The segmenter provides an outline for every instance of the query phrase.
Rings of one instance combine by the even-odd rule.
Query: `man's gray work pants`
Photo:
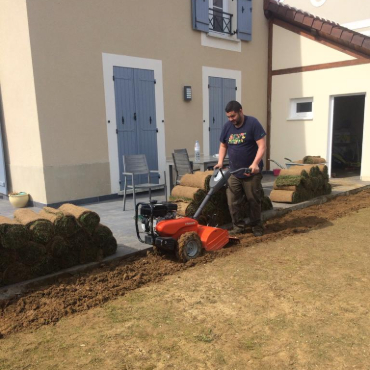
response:
[[[242,201],[244,196],[245,196],[249,205],[251,226],[253,226],[261,224],[261,204],[263,191],[261,182],[263,176],[259,173],[242,179],[238,178],[233,175],[232,174],[228,181],[227,196],[228,204],[234,228],[244,228],[245,224],[242,217]]]

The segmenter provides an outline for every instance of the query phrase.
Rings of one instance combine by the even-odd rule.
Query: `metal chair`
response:
[[[164,184],[155,184],[150,182],[150,173],[157,173],[160,179],[159,171],[149,170],[145,154],[139,154],[137,155],[123,155],[123,162],[124,170],[123,174],[125,179],[124,189],[123,206],[123,211],[125,211],[125,207],[126,199],[127,189],[133,189],[133,195],[134,205],[136,208],[136,190],[149,190],[149,201],[151,201],[151,191],[163,188],[165,189],[165,198],[167,202],[167,195],[166,176],[164,170]],[[134,177],[136,175],[148,175],[148,182],[141,184],[135,184]],[[127,177],[131,175],[131,186],[127,182]]]
[[[172,155],[175,169],[176,173],[176,184],[179,184],[181,180],[181,177],[186,174],[191,174],[194,172],[192,164],[189,159],[189,157],[186,149],[176,149]]]

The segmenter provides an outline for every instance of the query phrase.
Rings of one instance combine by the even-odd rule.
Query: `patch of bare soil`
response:
[[[263,243],[277,240],[298,233],[305,233],[311,229],[327,226],[333,220],[364,208],[370,207],[370,191],[366,190],[354,195],[338,197],[326,203],[301,210],[294,211],[282,217],[270,220],[265,224],[266,228],[264,237],[255,238],[252,234],[246,234],[241,237],[241,243],[216,252],[208,253],[197,259],[184,264],[178,262],[167,256],[157,256],[152,253],[139,257],[133,257],[110,264],[102,264],[93,271],[80,273],[73,276],[61,277],[51,285],[34,288],[22,294],[22,296],[0,301],[0,337],[28,329],[35,329],[41,326],[58,322],[61,318],[99,306],[108,301],[146,284],[161,281],[167,276],[200,264],[204,264],[233,253],[241,248],[248,247],[257,243]]]

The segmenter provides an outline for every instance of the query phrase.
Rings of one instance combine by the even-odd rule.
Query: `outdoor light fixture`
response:
[[[187,101],[191,101],[192,99],[192,93],[191,86],[184,86],[184,100]]]

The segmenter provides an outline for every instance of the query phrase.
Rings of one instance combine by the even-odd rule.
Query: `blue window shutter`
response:
[[[192,19],[193,29],[204,32],[208,32],[209,30],[209,0],[192,0]]]
[[[251,41],[252,37],[252,0],[237,0],[237,38],[241,40],[247,41]]]

